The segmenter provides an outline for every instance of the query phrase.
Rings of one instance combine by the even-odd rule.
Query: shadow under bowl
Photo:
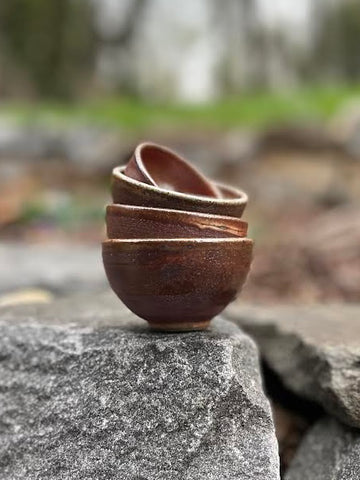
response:
[[[207,327],[211,319],[221,312],[239,293],[246,279],[251,265],[253,241],[247,238],[220,238],[216,239],[188,239],[108,240],[103,243],[103,261],[107,277],[113,290],[129,309],[142,318],[148,321],[151,327],[163,331],[178,331],[201,330]]]
[[[117,167],[113,170],[111,187],[113,202],[117,204],[134,205],[157,208],[171,209],[204,213],[240,218],[242,215],[248,200],[247,194],[241,190],[215,183],[223,198],[215,198],[172,191],[143,183],[126,176],[123,172],[125,167]]]
[[[109,239],[184,238],[215,238],[246,237],[247,233],[247,223],[237,218],[214,215],[192,212],[127,205],[114,204],[107,206],[106,215],[107,235]]]
[[[179,192],[212,197],[219,197],[220,193],[214,184],[210,181],[198,170],[183,158],[171,150],[163,146],[147,142],[138,145],[132,157],[125,168],[124,173],[127,176],[144,183],[162,188]]]

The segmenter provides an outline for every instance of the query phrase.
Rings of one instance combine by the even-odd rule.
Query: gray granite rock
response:
[[[47,289],[59,294],[66,294],[75,291],[100,291],[105,289],[107,285],[101,258],[101,250],[99,246],[73,245],[69,249],[69,245],[30,245],[22,243],[4,244],[0,244],[0,293],[28,287],[39,287]]]
[[[306,479],[317,480],[358,480],[360,477],[360,432],[351,429],[342,425],[334,419],[327,418],[320,421],[309,431],[299,449],[285,477],[285,480],[302,480]]]
[[[286,386],[296,393],[321,405],[326,410],[351,426],[360,427],[360,305],[317,305],[302,307],[277,307],[269,308],[232,306],[226,315],[245,329],[257,342],[264,358],[268,364],[281,378]]]
[[[26,306],[0,309],[0,479],[53,480],[101,479],[160,480],[279,479],[277,446],[269,404],[262,392],[257,353],[254,343],[233,323],[217,318],[210,331],[184,334],[161,334],[151,332],[145,323],[126,310],[113,295],[80,296],[75,299],[58,301],[46,306]]]

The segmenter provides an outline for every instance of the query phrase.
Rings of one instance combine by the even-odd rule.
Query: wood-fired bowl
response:
[[[127,205],[113,204],[107,206],[106,213],[107,237],[110,239],[135,239],[168,238],[213,238],[246,237],[247,231],[247,223],[237,218],[191,212]]]
[[[124,174],[124,167],[117,167],[113,169],[112,180],[112,195],[114,203],[118,204],[133,205],[138,205],[148,207],[180,210],[212,214],[240,218],[248,201],[247,193],[232,187],[216,184],[220,191],[222,198],[214,198],[177,192],[164,189],[138,181],[129,177]]]
[[[220,193],[214,184],[205,177],[202,173],[180,156],[173,151],[163,146],[147,142],[138,145],[132,157],[126,166],[124,172],[125,175],[138,181],[165,189],[179,192],[212,197],[219,197]]]
[[[218,238],[216,239],[190,239],[108,240],[103,243],[103,260],[107,277],[113,290],[129,309],[142,318],[148,321],[153,328],[166,331],[200,330],[207,327],[211,319],[222,311],[239,293],[246,279],[251,264],[253,241],[247,238]]]

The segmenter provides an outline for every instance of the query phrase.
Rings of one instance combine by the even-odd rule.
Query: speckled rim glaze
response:
[[[107,223],[109,215],[121,216],[124,211],[134,215],[134,217],[144,217],[151,219],[153,214],[155,221],[159,220],[156,216],[163,216],[164,220],[171,219],[179,219],[181,222],[181,219],[191,225],[191,220],[193,220],[195,225],[205,228],[214,230],[218,229],[223,230],[231,234],[239,236],[246,237],[248,227],[248,223],[236,217],[198,212],[197,212],[150,207],[144,207],[135,205],[113,204],[109,204],[106,208],[106,215]]]
[[[115,179],[131,184],[139,189],[142,189],[149,192],[154,192],[163,194],[165,196],[186,200],[205,205],[222,205],[226,206],[241,205],[246,205],[248,201],[248,196],[244,191],[236,189],[237,188],[227,186],[214,182],[218,188],[228,190],[238,195],[237,198],[218,198],[187,194],[179,192],[164,189],[135,180],[127,176],[123,172],[127,167],[123,166],[113,168],[112,175]]]
[[[222,238],[173,238],[129,239],[108,239],[103,241],[101,245],[121,245],[125,246],[144,245],[153,245],[157,243],[162,244],[168,243],[171,244],[178,244],[181,246],[185,245],[185,246],[193,244],[194,245],[206,245],[229,244],[235,244],[248,243],[253,244],[253,240],[247,237],[224,237]]]
[[[135,148],[134,155],[135,161],[139,170],[145,178],[149,181],[151,185],[157,187],[156,183],[146,168],[143,162],[142,157],[142,153],[143,149],[150,148],[156,149],[168,155],[185,165],[188,170],[196,177],[213,191],[213,194],[217,196],[214,198],[219,198],[220,193],[217,187],[214,183],[210,181],[196,168],[192,165],[183,157],[176,152],[164,146],[155,143],[149,142],[142,142]]]
[[[156,184],[154,180],[148,172],[144,165],[142,160],[141,153],[142,149],[147,146],[153,147],[157,145],[150,142],[143,142],[136,147],[134,153],[134,157],[138,167],[140,171],[143,175],[150,183],[152,185],[156,186]],[[162,151],[166,151],[167,154],[167,149],[165,148],[161,148]]]

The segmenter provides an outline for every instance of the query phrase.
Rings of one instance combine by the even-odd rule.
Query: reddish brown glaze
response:
[[[247,203],[248,197],[244,192],[231,187],[219,185],[218,187],[223,198],[213,198],[176,192],[167,190],[140,182],[124,175],[124,167],[117,167],[113,170],[112,181],[112,196],[115,204],[140,205],[148,207],[171,209],[204,213],[240,218]]]
[[[171,210],[125,205],[112,204],[108,206],[106,212],[107,236],[111,239],[182,238],[210,238],[233,237],[246,237],[247,231],[247,223],[237,218],[191,212],[185,212],[177,210]]]
[[[103,243],[103,260],[108,279],[113,290],[132,311],[149,322],[152,327],[163,330],[192,330],[205,328],[209,321],[226,307],[237,295],[245,282],[251,263],[253,242],[246,238],[222,239],[180,239],[136,240],[108,240]]]
[[[134,154],[123,171],[125,175],[138,181],[165,189],[173,191],[204,196],[217,197],[221,196],[215,185],[184,159],[169,149],[165,147],[151,143],[141,143],[135,150]]]
[[[118,167],[113,170],[112,183],[112,194],[115,205],[108,205],[106,217],[108,240],[103,243],[103,260],[108,280],[115,293],[134,313],[148,321],[152,327],[164,331],[205,329],[212,318],[219,313],[232,301],[242,288],[250,267],[252,255],[252,241],[246,237],[247,223],[239,220],[247,203],[247,194],[232,187],[216,184],[207,179],[182,158],[164,147],[147,143],[138,146],[127,167]]]

